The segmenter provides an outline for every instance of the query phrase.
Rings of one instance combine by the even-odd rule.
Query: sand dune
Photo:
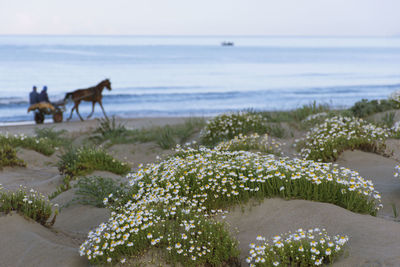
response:
[[[238,207],[228,214],[226,220],[231,226],[240,242],[241,258],[244,267],[248,265],[244,262],[249,250],[249,243],[254,242],[258,233],[267,237],[299,228],[325,227],[330,234],[347,234],[350,238],[347,253],[333,266],[400,266],[400,221],[393,216],[392,203],[396,206],[400,214],[400,180],[393,177],[393,171],[400,154],[400,142],[396,140],[389,140],[388,144],[394,151],[394,157],[388,158],[374,154],[357,151],[348,151],[342,154],[337,162],[341,166],[356,170],[365,178],[372,180],[376,188],[381,194],[384,207],[377,217],[357,214],[330,204],[298,200],[267,199],[260,204],[248,204],[244,206],[244,212]],[[0,249],[1,266],[87,266],[89,262],[78,254],[79,244],[86,238],[88,231],[92,229],[109,218],[109,210],[76,204],[66,205],[75,197],[74,188],[57,196],[52,202],[60,204],[62,209],[53,228],[49,229],[35,222],[30,221],[15,213],[11,216],[0,215]],[[5,188],[15,190],[20,184],[34,188],[45,194],[53,193],[63,180],[55,166],[58,160],[57,155],[47,157],[31,150],[19,149],[18,156],[28,164],[26,168],[17,167],[13,168],[7,167],[0,171],[0,182]],[[141,163],[155,162],[158,154],[169,153],[152,144],[135,144],[133,145],[114,145],[108,149],[118,159],[129,162],[134,169]],[[97,122],[93,121],[81,122],[74,122],[51,125],[43,125],[39,127],[51,127],[55,126],[57,130],[66,129],[75,136],[94,128]],[[130,128],[140,128],[144,126],[182,122],[183,118],[173,118],[167,119],[160,118],[156,119],[135,119],[122,121]],[[0,127],[0,132],[33,134],[35,125]],[[118,179],[122,177],[105,172],[94,172],[93,175]],[[293,152],[288,145],[287,152]],[[287,139],[286,143],[291,143],[292,139]]]
[[[87,262],[84,258],[80,257],[77,251],[78,242],[64,235],[55,232],[35,222],[28,220],[17,214],[13,213],[12,215],[4,215],[0,216],[0,244],[1,250],[0,254],[1,262],[0,266],[46,266],[50,267],[59,266],[87,266]]]
[[[382,197],[383,209],[377,214],[380,216],[393,219],[393,214],[392,203],[400,212],[400,179],[394,177],[394,167],[399,164],[396,160],[371,153],[359,151],[345,151],[340,157],[337,162],[339,165],[358,171],[361,176],[372,181],[377,191],[379,191]]]
[[[252,204],[244,206],[244,212],[239,208],[232,211],[227,215],[226,220],[231,226],[234,231],[238,230],[237,237],[240,243],[241,257],[242,265],[246,267],[245,257],[248,257],[249,244],[255,241],[258,234],[262,235],[268,238],[281,233],[295,230],[299,228],[307,229],[317,227],[325,227],[331,235],[340,234],[347,234],[350,238],[348,249],[348,256],[341,259],[332,265],[335,266],[400,266],[400,224],[396,222],[388,221],[381,218],[377,218],[367,215],[363,215],[357,214],[331,204],[299,200],[267,199],[258,205]]]

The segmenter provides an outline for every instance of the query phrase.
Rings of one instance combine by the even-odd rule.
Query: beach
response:
[[[394,153],[388,157],[358,150],[346,151],[339,156],[335,163],[359,172],[361,176],[372,181],[382,196],[383,209],[379,211],[376,217],[369,215],[355,213],[332,204],[305,200],[287,200],[280,198],[265,199],[260,202],[254,201],[231,208],[223,221],[227,222],[232,233],[239,240],[240,260],[242,266],[247,266],[245,259],[248,255],[249,245],[257,235],[270,237],[278,233],[283,233],[301,228],[325,227],[330,234],[347,234],[350,239],[346,253],[335,262],[332,266],[400,266],[400,217],[395,218],[393,207],[400,208],[400,181],[393,177],[394,169],[400,160],[400,139],[387,139],[387,146]],[[2,266],[89,266],[87,259],[79,256],[79,246],[87,237],[88,232],[109,219],[110,213],[109,209],[73,203],[75,188],[72,188],[54,197],[51,202],[60,206],[60,212],[53,227],[44,227],[31,219],[26,218],[15,212],[0,215],[1,252]],[[19,148],[16,155],[26,163],[26,167],[4,167],[0,172],[0,183],[5,189],[16,190],[20,185],[32,188],[48,196],[54,192],[64,179],[56,167],[61,151],[56,151],[52,156],[46,156],[32,150]],[[163,149],[154,142],[118,144],[105,148],[114,158],[128,163],[134,171],[141,164],[157,162],[173,153],[171,149]],[[36,128],[52,128],[57,131],[63,130],[67,131],[66,135],[72,138],[74,145],[84,145],[87,137],[91,135],[98,125],[98,120],[89,120],[83,122],[75,121],[56,124],[32,125],[0,126],[0,133],[19,134],[34,136]],[[129,129],[137,129],[169,125],[173,127],[184,122],[186,118],[178,117],[148,118],[126,119],[117,118],[117,123],[122,124]],[[295,154],[293,144],[295,137],[286,137],[279,139],[284,144],[283,149],[288,156]],[[126,179],[124,175],[118,175],[105,171],[93,171],[90,176],[108,177],[114,179]],[[166,263],[144,255],[140,264],[151,266]],[[294,135],[301,136],[306,131],[298,130]],[[192,140],[199,138],[193,135]]]

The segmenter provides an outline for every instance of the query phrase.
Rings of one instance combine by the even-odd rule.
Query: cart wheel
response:
[[[38,113],[35,113],[35,117],[34,118],[36,123],[38,124],[42,124],[44,121],[44,114],[40,112],[36,112]]]
[[[53,120],[55,123],[59,123],[63,121],[63,112],[61,111],[56,111],[53,115]]]

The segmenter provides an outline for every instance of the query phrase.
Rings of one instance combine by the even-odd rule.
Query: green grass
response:
[[[34,220],[43,225],[53,225],[56,219],[58,213],[58,209],[55,209],[53,218],[50,222],[48,221],[50,217],[53,213],[52,209],[52,205],[46,197],[36,191],[32,190],[28,192],[23,188],[21,188],[15,192],[9,191],[5,191],[0,188],[0,212],[8,213],[12,211],[16,211],[21,214]]]
[[[381,112],[390,110],[397,109],[399,108],[399,104],[395,101],[390,99],[388,100],[373,100],[362,99],[362,100],[357,102],[349,109],[352,113],[353,116],[361,118],[364,118],[373,114],[375,114]]]
[[[42,154],[48,156],[52,155],[55,151],[55,148],[53,143],[50,139],[46,138],[41,138],[33,137],[22,135],[0,135],[0,146],[9,145],[15,148],[18,147],[29,149],[33,150]]]
[[[109,206],[115,206],[122,202],[125,203],[127,202],[127,188],[126,184],[121,182],[115,181],[113,179],[96,176],[92,177],[84,177],[78,180],[74,187],[78,190],[74,191],[76,196],[71,203],[77,203],[87,205],[91,205],[96,207],[103,208]],[[110,198],[110,201],[105,203],[103,199]]]
[[[225,151],[246,151],[259,152],[269,154],[281,155],[281,148],[282,144],[274,139],[269,137],[267,134],[261,136],[257,134],[247,135],[241,135],[237,136],[231,140],[222,142],[217,145],[214,149]]]
[[[90,140],[98,144],[108,141],[110,145],[115,144],[128,143],[130,142],[128,136],[129,132],[123,124],[117,124],[114,116],[110,119],[106,118],[102,119],[98,119],[98,125],[94,132],[95,135],[91,136]]]
[[[58,163],[58,168],[61,174],[68,175],[72,177],[89,174],[95,170],[104,171],[108,171],[117,174],[122,175],[127,174],[130,170],[130,168],[127,164],[115,159],[105,151],[105,150],[101,148],[82,147],[80,148],[72,148],[68,150],[60,156],[60,160]]]
[[[10,167],[14,166],[18,166],[25,167],[26,165],[23,160],[17,158],[16,151],[11,145],[7,144],[3,144],[0,148],[0,169],[1,171],[3,167],[10,166]]]
[[[52,146],[55,147],[65,147],[63,148],[70,146],[72,142],[73,141],[64,135],[68,132],[65,130],[61,130],[57,131],[52,127],[44,128],[36,128],[35,131],[36,137],[39,139],[47,139]]]
[[[164,149],[169,149],[174,147],[178,144],[183,144],[200,132],[206,121],[202,118],[188,118],[182,124],[159,126],[139,129],[129,130],[123,125],[115,123],[115,118],[110,119],[112,120],[101,119],[98,128],[94,131],[95,135],[89,138],[97,144],[99,144],[107,141],[107,146],[110,146],[114,144],[118,144],[154,142]]]
[[[309,116],[311,115],[330,111],[330,109],[328,105],[324,104],[317,104],[315,100],[312,104],[304,105],[302,107],[292,110],[288,111],[268,112],[258,112],[262,115],[267,118],[268,122],[274,122],[278,123],[282,122],[293,123],[298,123],[304,120]]]
[[[53,199],[62,193],[70,189],[71,187],[71,182],[73,179],[74,178],[69,175],[64,175],[62,184],[57,187],[56,191],[55,191],[49,195],[49,199],[51,200]]]
[[[395,121],[394,121],[396,112],[389,112],[385,114],[382,118],[382,123],[385,127],[392,128],[394,125]]]

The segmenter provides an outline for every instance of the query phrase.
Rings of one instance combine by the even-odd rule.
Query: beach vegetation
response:
[[[10,166],[10,167],[17,166],[25,167],[26,165],[23,160],[22,160],[17,157],[15,148],[11,146],[8,144],[3,144],[0,148],[0,169],[1,171],[3,167]]]
[[[69,175],[64,175],[63,178],[62,182],[58,187],[57,185],[56,191],[55,191],[49,195],[49,199],[51,200],[53,199],[62,193],[70,189],[71,187],[71,181],[73,181],[73,177],[72,177]]]
[[[7,134],[4,135],[0,135],[0,146],[9,145],[15,148],[18,147],[24,148],[26,149],[30,149],[42,154],[48,156],[52,155],[55,151],[55,148],[53,143],[50,139],[46,138],[42,138],[27,136],[23,134],[19,134],[11,135],[7,133]]]
[[[275,235],[269,240],[265,240],[265,237],[258,235],[256,243],[250,243],[250,254],[246,260],[250,266],[255,267],[292,266],[310,266],[331,265],[343,252],[345,246],[349,239],[346,235],[329,236],[325,229],[315,228],[306,230],[299,229],[294,232],[290,232],[280,235]]]
[[[28,192],[25,187],[21,187],[16,191],[8,191],[3,189],[0,184],[0,212],[8,213],[12,211],[16,211],[24,216],[28,217],[41,224],[44,225],[50,226],[54,224],[58,213],[58,205],[54,205],[42,194],[32,189]],[[53,213],[54,214],[52,220],[48,221]]]
[[[281,148],[282,144],[278,141],[273,138],[269,137],[269,135],[265,134],[261,136],[256,133],[255,134],[245,135],[240,134],[232,139],[228,141],[223,141],[215,147],[216,150],[229,151],[246,151],[259,152],[269,154],[281,155]]]
[[[238,259],[237,241],[232,238],[225,224],[215,219],[215,215],[224,213],[224,209],[243,203],[253,198],[280,197],[287,199],[303,199],[331,203],[356,212],[374,215],[381,207],[379,193],[375,191],[372,182],[364,179],[356,172],[336,165],[298,159],[277,158],[273,155],[265,155],[242,151],[224,151],[202,147],[197,149],[188,147],[178,148],[175,155],[159,163],[139,166],[139,170],[128,175],[130,190],[128,201],[112,210],[110,219],[89,233],[87,240],[80,246],[80,254],[87,257],[91,264],[116,263],[125,261],[128,256],[141,254],[152,248],[160,249],[173,264],[180,263],[184,266],[193,266],[206,265],[219,266]],[[112,196],[103,200],[107,203],[111,201]]]
[[[396,121],[398,122],[394,122],[393,126],[390,128],[391,134],[391,136],[389,137],[396,139],[400,139],[400,121]]]
[[[183,144],[196,135],[205,126],[205,120],[202,118],[189,118],[185,119],[184,123],[174,125],[156,126],[139,129],[127,129],[124,125],[116,123],[114,116],[111,120],[105,119],[100,119],[98,128],[94,131],[95,135],[89,138],[97,144],[107,141],[107,147],[115,144],[155,142],[157,144],[163,149],[170,149],[174,147],[178,144]]]
[[[232,139],[240,134],[245,135],[254,133],[263,134],[267,133],[268,131],[267,119],[259,113],[253,112],[238,112],[232,113],[219,115],[213,118],[207,122],[206,126],[202,129],[201,134],[201,143],[208,146],[213,146],[220,142]]]
[[[296,141],[296,145],[300,152],[301,157],[305,159],[319,161],[327,162],[336,160],[343,151],[349,149],[353,150],[358,149],[365,151],[384,154],[386,148],[384,140],[390,136],[391,132],[385,128],[378,127],[362,119],[351,117],[345,117],[338,116],[326,119],[323,123],[318,125],[307,133],[305,137]]]
[[[349,109],[352,113],[353,116],[360,118],[365,118],[368,116],[381,112],[397,109],[399,108],[399,103],[395,101],[392,99],[373,100],[361,99],[363,100],[357,102]]]
[[[397,208],[395,203],[391,203],[393,213],[393,217],[396,219],[397,218],[399,214],[398,213]]]
[[[79,148],[72,147],[59,156],[58,168],[61,174],[68,175],[71,177],[73,177],[90,174],[94,170],[104,171],[108,171],[116,174],[121,175],[127,174],[130,170],[129,165],[114,158],[106,152],[103,148],[99,147],[88,147],[84,146]]]
[[[322,113],[326,113],[330,111],[329,105],[325,104],[317,104],[315,100],[314,102],[303,106],[293,110],[285,111],[279,111],[267,112],[269,111],[258,112],[267,118],[268,122],[274,122],[278,123],[282,122],[293,123],[298,123],[302,121],[306,120],[306,118],[313,115]]]
[[[272,123],[267,125],[267,133],[271,136],[279,138],[284,138],[286,133],[285,129],[286,128],[282,127],[281,123]]]
[[[110,145],[114,144],[129,143],[128,135],[129,131],[122,123],[117,123],[114,116],[110,119],[106,118],[102,118],[98,119],[98,126],[94,131],[94,135],[89,139],[97,144],[103,143],[104,141],[108,141]]]
[[[72,142],[72,140],[66,136],[67,131],[65,129],[63,130],[55,130],[54,127],[46,127],[44,128],[35,128],[35,130],[36,138],[41,139],[47,139],[50,144],[54,147],[65,147],[63,148],[70,146]]]
[[[394,126],[395,120],[395,114],[397,113],[393,112],[388,112],[381,118],[383,126],[387,127],[388,128],[392,128]]]
[[[77,203],[85,205],[91,205],[99,208],[103,208],[109,206],[114,206],[121,202],[126,204],[127,200],[127,184],[120,181],[116,181],[112,179],[98,176],[94,176],[92,177],[86,177],[80,178],[74,186],[76,188],[75,195],[76,197],[69,203]],[[110,200],[105,203],[104,200],[107,198]]]
[[[195,137],[205,125],[205,120],[202,118],[196,118],[194,117],[185,119],[184,123],[174,125],[156,126],[148,128],[133,130],[131,136],[134,141],[143,143],[146,142],[156,142],[161,148],[165,149],[169,149],[173,148],[178,144],[183,144]]]

